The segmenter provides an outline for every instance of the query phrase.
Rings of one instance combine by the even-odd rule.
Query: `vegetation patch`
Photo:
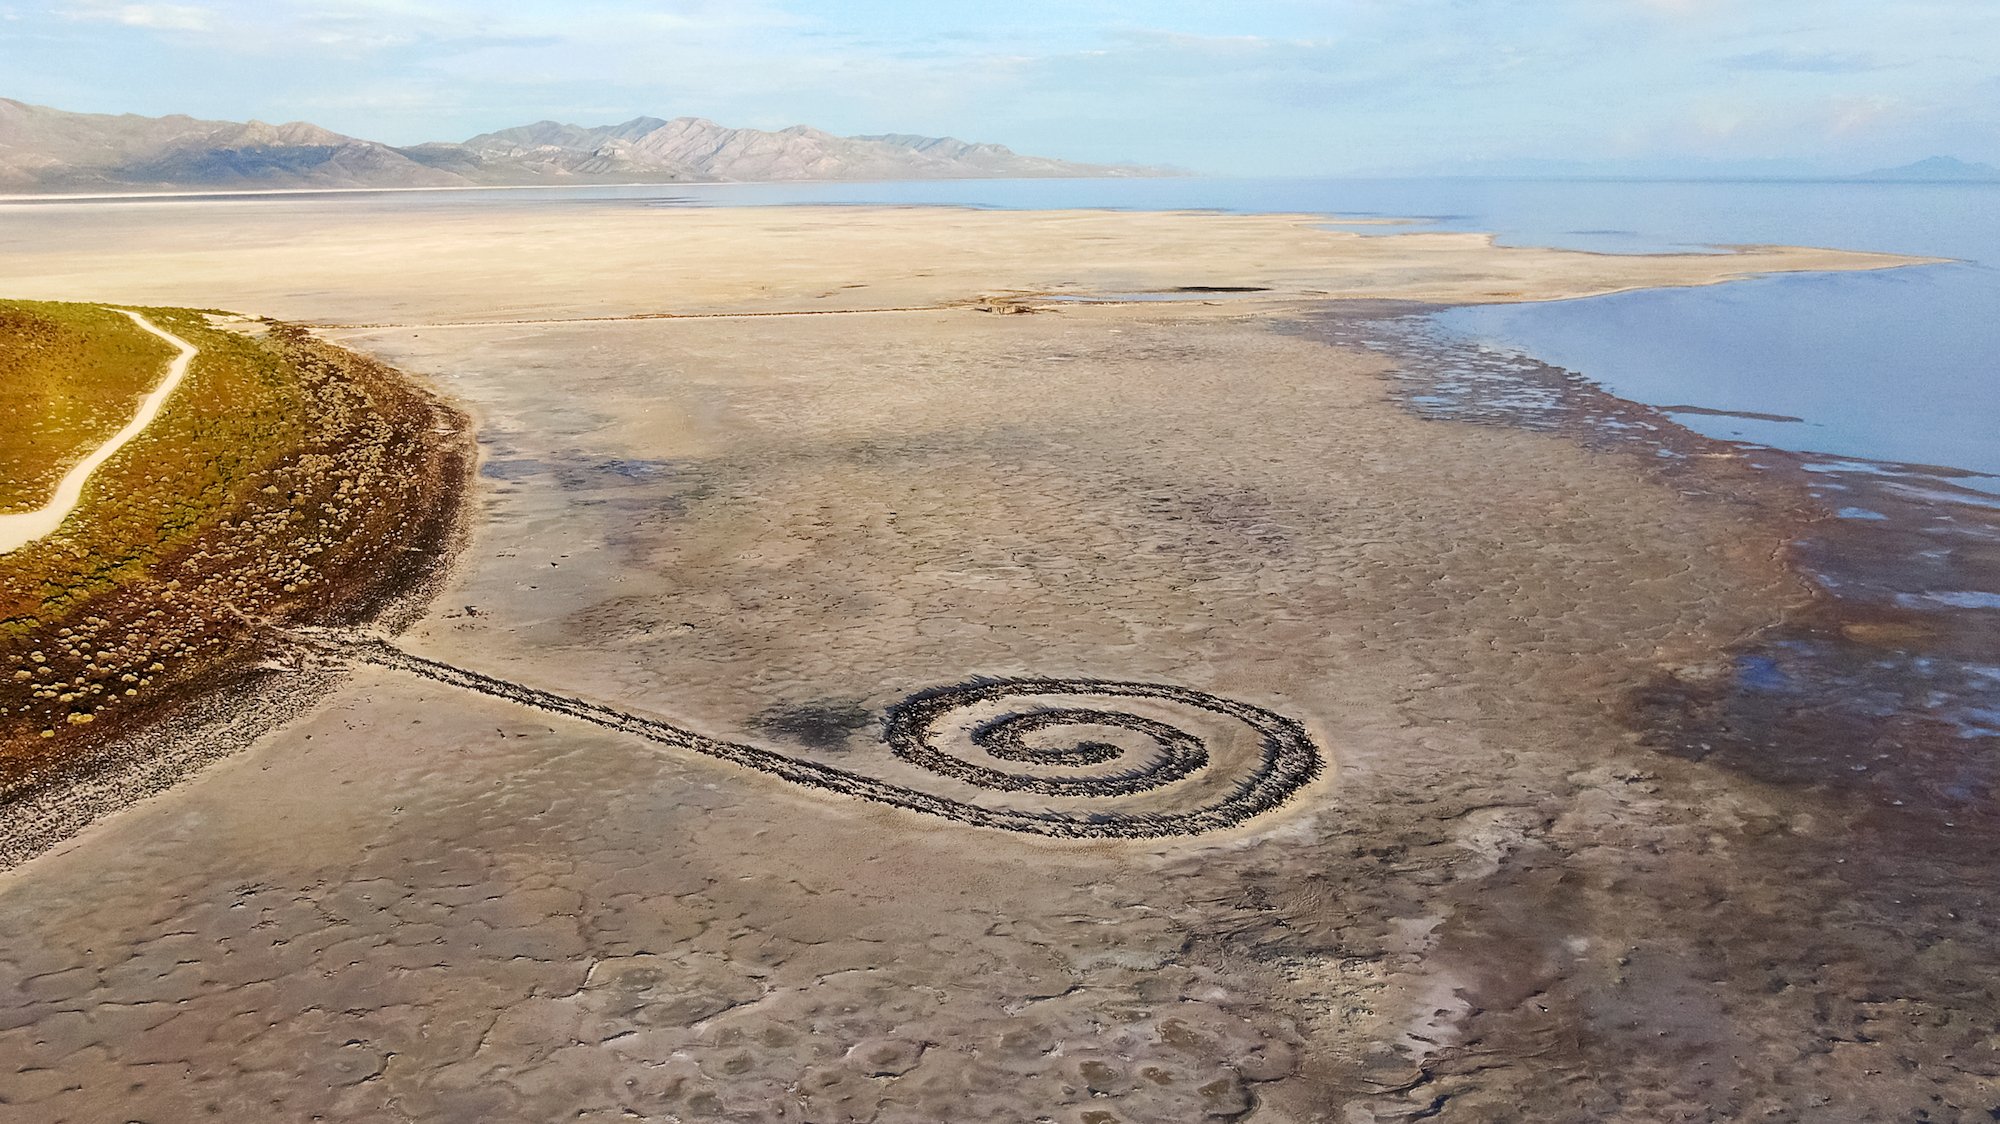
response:
[[[45,501],[64,472],[124,425],[135,414],[139,401],[158,383],[174,350],[114,310],[89,305],[0,301],[0,417],[7,421],[0,429],[0,513],[29,510]]]
[[[269,325],[260,337],[220,329],[198,310],[145,308],[137,311],[200,349],[188,376],[156,421],[94,475],[81,507],[51,536],[0,557],[0,803],[87,768],[133,726],[166,717],[247,676],[274,654],[274,631],[293,624],[348,625],[366,622],[437,570],[454,534],[456,503],[469,462],[464,419],[394,371],[286,325]],[[157,381],[169,350],[119,315],[83,306],[0,303],[0,354],[32,355],[37,368],[59,368],[61,347],[91,359],[104,382],[131,390],[78,390],[82,397],[132,403]],[[114,371],[110,357],[129,344],[133,371]],[[41,345],[3,338],[10,329],[38,336]],[[72,425],[83,449],[94,429]],[[69,384],[89,384],[93,376],[71,372]],[[111,417],[108,433],[129,418]]]

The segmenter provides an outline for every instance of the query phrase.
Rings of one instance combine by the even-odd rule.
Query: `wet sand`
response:
[[[99,223],[133,245],[65,254],[12,230],[0,285],[23,295],[166,300],[354,325],[908,306],[900,313],[330,329],[329,336],[434,380],[477,417],[484,460],[468,548],[432,612],[394,642],[410,656],[694,734],[989,807],[1088,814],[1093,795],[1008,791],[922,771],[882,742],[882,721],[929,688],[998,678],[1161,684],[1296,721],[1325,767],[1249,819],[1167,838],[1056,840],[866,800],[392,666],[359,663],[318,709],[203,774],[0,876],[0,1091],[22,1119],[801,1120],[1976,1120],[1989,1111],[1996,1063],[1984,932],[1956,913],[1853,898],[1839,871],[1848,819],[1827,795],[1654,751],[1629,702],[1665,674],[1696,681],[1729,650],[1809,601],[1768,503],[1741,501],[1724,462],[1675,474],[1559,433],[1426,421],[1394,400],[1390,357],[1316,336],[1309,293],[1462,299],[1719,281],[1754,263],[1713,257],[1623,259],[1494,248],[1476,237],[1319,235],[1288,219],[807,209],[575,215],[326,222],[300,238],[250,209]],[[1074,306],[1002,317],[1006,293],[1155,291],[1184,285],[1263,286],[1274,292],[1171,305]],[[1771,268],[1874,267],[1890,260],[1770,250]],[[1256,759],[1254,738],[1202,728],[1217,767]],[[1114,698],[1119,713],[1197,726],[1207,718]],[[1082,721],[1089,738],[1133,748],[1143,729]],[[233,229],[231,245],[194,246],[192,231]]]

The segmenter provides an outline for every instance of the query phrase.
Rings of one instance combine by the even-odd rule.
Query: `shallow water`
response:
[[[1990,475],[1967,479],[1969,486],[2000,492],[2000,382],[2000,273],[1981,265],[1951,264],[1870,275],[1815,275],[1769,278],[1706,289],[1646,291],[1577,302],[1458,308],[1438,315],[1437,324],[1462,338],[1511,347],[1587,375],[1622,397],[1665,407],[1685,405],[1732,413],[1670,411],[1681,424],[1711,436],[1806,452],[1959,468]],[[1791,416],[1794,422],[1744,414]]]

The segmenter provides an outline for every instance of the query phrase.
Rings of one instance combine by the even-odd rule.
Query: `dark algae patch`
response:
[[[139,752],[134,736],[160,723],[205,712],[206,703],[285,663],[266,638],[273,624],[353,625],[375,620],[433,575],[451,551],[459,493],[469,465],[461,418],[400,374],[282,324],[255,336],[218,329],[201,311],[143,308],[143,315],[201,349],[187,378],[153,424],[97,473],[79,508],[54,534],[0,557],[0,808],[100,773]],[[83,347],[100,322],[77,306],[36,306],[29,323],[53,319],[70,327],[41,337]],[[158,378],[159,358],[134,351],[147,384]]]
[[[1685,404],[1675,404],[1656,407],[1660,412],[1667,414],[1684,414],[1721,417],[1729,417],[1783,423],[1803,423],[1804,419],[1798,416],[1750,411],[1717,409]]]
[[[760,712],[752,721],[760,732],[789,739],[817,750],[832,751],[842,749],[850,736],[873,725],[877,718],[867,707],[854,700],[827,700],[822,702],[790,705],[777,705]]]

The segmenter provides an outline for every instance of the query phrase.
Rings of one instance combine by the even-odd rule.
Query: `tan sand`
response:
[[[818,311],[939,305],[1010,293],[1121,293],[1189,286],[1262,286],[1275,298],[1304,296],[1469,302],[1554,299],[1646,287],[1707,284],[1768,271],[1883,268],[1919,259],[1828,250],[1752,246],[1734,254],[1612,255],[1495,246],[1487,235],[1450,233],[1365,234],[1329,229],[1319,217],[1086,211],[1018,213],[934,208],[789,207],[740,209],[615,207],[369,207],[326,203],[237,202],[204,204],[88,204],[0,207],[0,228],[10,236],[0,263],[0,290],[21,298],[206,304],[312,323],[413,323],[672,313]]]
[[[1287,803],[1232,830],[1163,840],[1055,842],[797,787],[758,771],[388,669],[361,668],[314,713],[201,776],[0,877],[0,1081],[12,1119],[468,1120],[1191,1121],[1906,1119],[1910,1105],[1971,1109],[1982,1088],[1973,1056],[1945,1065],[1921,995],[1907,1022],[1829,1047],[1826,1021],[1862,1001],[1867,948],[1804,964],[1844,990],[1767,986],[1769,966],[1809,955],[1832,884],[1776,847],[1826,827],[1813,801],[1636,750],[1621,699],[1664,668],[1698,667],[1801,595],[1750,509],[1665,483],[1624,456],[1589,452],[1557,436],[1420,421],[1388,400],[1378,358],[1284,331],[1301,305],[1222,302],[990,315],[972,306],[900,313],[336,331],[333,336],[437,380],[479,415],[486,462],[471,546],[435,611],[400,641],[420,656],[812,761],[926,785],[879,743],[873,720],[913,691],[981,676],[1080,676],[1178,685],[1297,718],[1333,768]],[[1724,279],[1751,268],[1876,267],[1886,260],[1806,251],[1629,260],[1494,248],[1477,237],[1321,235],[1288,218],[830,210],[324,215],[307,234],[241,204],[39,231],[0,261],[0,292],[200,304],[353,323],[943,304],[1002,292],[1248,284],[1358,296],[1543,296]]]

